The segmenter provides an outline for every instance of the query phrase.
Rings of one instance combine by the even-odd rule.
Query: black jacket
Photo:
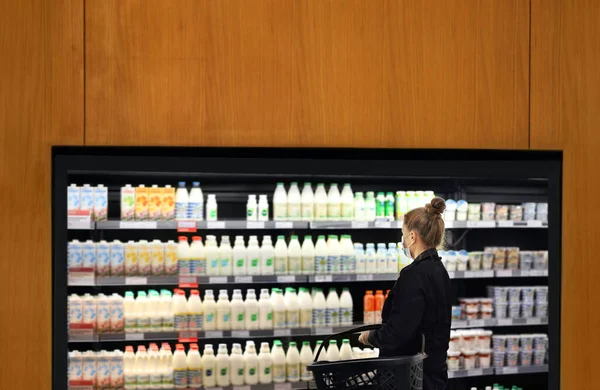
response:
[[[404,356],[417,354],[421,349],[421,334],[425,335],[425,351],[428,356],[424,362],[424,390],[442,390],[446,388],[447,380],[446,354],[449,346],[451,323],[451,288],[449,276],[435,249],[428,249],[421,254],[408,266],[402,270],[382,309],[382,327],[369,333],[369,342],[380,349],[380,356]]]

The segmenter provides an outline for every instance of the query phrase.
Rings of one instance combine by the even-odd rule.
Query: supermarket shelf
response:
[[[534,318],[502,319],[495,319],[497,318],[482,320],[472,320],[456,321],[452,321],[451,328],[454,329],[473,328],[488,327],[519,326],[548,325],[548,317],[543,317],[539,318],[535,317]]]
[[[299,382],[288,383],[280,383],[248,385],[234,386],[216,387],[208,388],[204,387],[198,388],[185,388],[188,390],[293,390],[308,389],[310,384],[310,388],[314,389],[315,385],[314,382],[310,382],[298,381]],[[70,385],[67,390],[92,390],[95,388],[90,385],[76,386]],[[175,388],[167,389],[168,390],[176,390]]]
[[[395,281],[398,277],[398,273],[387,273],[385,274],[352,274],[330,275],[312,275],[308,276],[308,282],[313,283],[338,282],[346,282],[369,281]]]
[[[459,229],[472,228],[479,229],[502,228],[548,228],[548,222],[534,221],[445,221],[445,225],[446,229]]]
[[[548,277],[548,270],[496,270],[495,273],[495,277],[501,278],[512,277]]]
[[[308,228],[309,223],[301,221],[244,221],[240,220],[222,221],[198,221],[196,222],[184,221],[116,221],[111,221],[96,222],[96,229],[101,230],[119,230],[136,229],[175,230],[179,227],[189,228],[195,225],[196,229],[204,230],[223,229],[304,229]]]
[[[533,365],[531,366],[527,366],[507,367],[495,368],[495,374],[498,375],[526,374],[535,373],[543,373],[548,372],[548,365],[539,365],[537,366]]]
[[[309,227],[312,229],[402,229],[402,221],[369,221],[371,222],[363,221],[313,221],[315,222],[310,222]]]
[[[494,368],[484,368],[486,369],[478,368],[480,369],[460,370],[448,370],[448,379],[457,378],[470,377],[494,375]]]
[[[480,278],[492,278],[496,275],[493,270],[483,270],[479,271],[448,271],[450,279],[459,279]]]

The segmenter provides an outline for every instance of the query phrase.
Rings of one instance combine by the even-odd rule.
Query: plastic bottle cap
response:
[[[371,290],[366,290],[366,294],[373,294],[373,291]]]
[[[178,239],[180,241],[185,241],[187,242],[188,240],[186,236],[179,236]]]
[[[383,294],[383,290],[376,290],[376,294]]]
[[[308,341],[303,341],[302,344],[304,346],[310,346],[310,342]]]
[[[202,241],[202,238],[199,236],[193,236],[192,239],[194,241]]]
[[[289,347],[296,347],[297,345],[297,343],[293,341],[289,343]]]
[[[180,182],[178,182],[179,187],[185,187],[185,185],[186,183],[182,181]]]
[[[329,343],[331,345],[336,345],[337,343],[337,341],[335,340],[330,340]]]
[[[196,295],[200,296],[199,295],[199,291],[197,290],[191,290],[191,295],[197,296]]]

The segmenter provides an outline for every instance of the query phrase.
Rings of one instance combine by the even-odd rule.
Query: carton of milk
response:
[[[82,379],[85,381],[92,381],[92,387],[94,388],[98,387],[96,385],[97,365],[95,353],[92,351],[86,351],[83,355],[83,372]]]
[[[81,195],[81,199],[80,208],[82,210],[88,210],[93,217],[94,211],[94,188],[88,184],[84,184],[80,191]]]
[[[156,185],[152,185],[152,187],[148,189],[148,219],[151,221],[160,221],[162,217],[162,189]]]
[[[122,389],[124,386],[123,356],[123,351],[115,350],[110,355],[110,388],[115,389]]]
[[[72,324],[73,325],[80,325],[83,321],[83,303],[81,298],[76,294],[71,294],[68,298],[68,311],[69,313],[68,318],[68,322],[70,328]]]
[[[178,244],[173,241],[174,240],[169,240],[165,245],[165,275],[173,276],[178,274],[178,269],[177,250]]]
[[[150,245],[147,240],[140,240],[138,244],[138,272],[140,276],[150,276],[152,273],[151,254],[151,250]]]
[[[124,306],[123,297],[115,293],[114,292],[110,298],[110,331],[114,333],[119,333],[124,332]]]
[[[110,245],[110,276],[123,276],[124,274],[125,248],[123,243],[118,240],[113,240]]]
[[[164,275],[165,271],[165,260],[164,262],[165,255],[165,251],[164,244],[159,240],[153,240],[150,245],[151,255],[152,275],[158,276]]]
[[[107,189],[104,185],[100,184],[93,189],[94,203],[94,221],[103,221],[107,220],[108,202],[108,194]]]
[[[83,244],[77,240],[73,240],[68,243],[67,254],[68,262],[68,266],[69,270],[83,267]]]
[[[149,194],[148,192],[148,188],[143,185],[139,185],[135,190],[135,207],[134,211],[135,215],[135,220],[148,220],[148,198]]]
[[[131,240],[124,245],[125,263],[124,274],[127,276],[138,276],[139,274],[138,248],[138,244]]]
[[[167,185],[163,188],[161,188],[162,197],[161,202],[161,208],[162,212],[161,215],[161,219],[167,221],[171,221],[175,219],[175,189],[169,185]]]
[[[97,366],[96,382],[98,389],[108,389],[110,386],[110,356],[108,352],[103,350],[96,354]]]
[[[68,377],[69,381],[81,381],[83,378],[83,363],[82,356],[81,352],[75,350],[68,353]]]
[[[82,246],[83,260],[81,265],[85,268],[90,268],[95,270],[96,266],[96,261],[97,257],[96,252],[96,244],[91,240],[87,240]]]
[[[82,323],[87,325],[91,325],[94,330],[96,329],[96,311],[97,313],[96,304],[96,300],[90,293],[85,293],[82,299],[83,315],[83,319]]]
[[[125,221],[129,221],[134,220],[135,214],[135,188],[128,184],[121,188],[121,200],[120,204],[121,210],[121,220]]]
[[[111,258],[110,251],[110,246],[107,241],[103,240],[96,245],[96,276],[110,276],[110,262]]]
[[[80,209],[81,201],[80,196],[81,196],[80,192],[80,188],[75,184],[71,184],[67,189],[67,193],[68,209],[69,211],[74,210],[78,210]]]
[[[107,296],[103,294],[99,294],[96,299],[96,328],[98,333],[106,333],[110,332],[110,314],[111,316],[110,302]]]

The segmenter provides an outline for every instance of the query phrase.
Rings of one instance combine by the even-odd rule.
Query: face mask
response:
[[[410,251],[410,246],[412,246],[412,244],[410,244],[407,248],[404,244],[404,236],[402,239],[403,244],[402,249],[405,256],[410,259],[413,260]]]

